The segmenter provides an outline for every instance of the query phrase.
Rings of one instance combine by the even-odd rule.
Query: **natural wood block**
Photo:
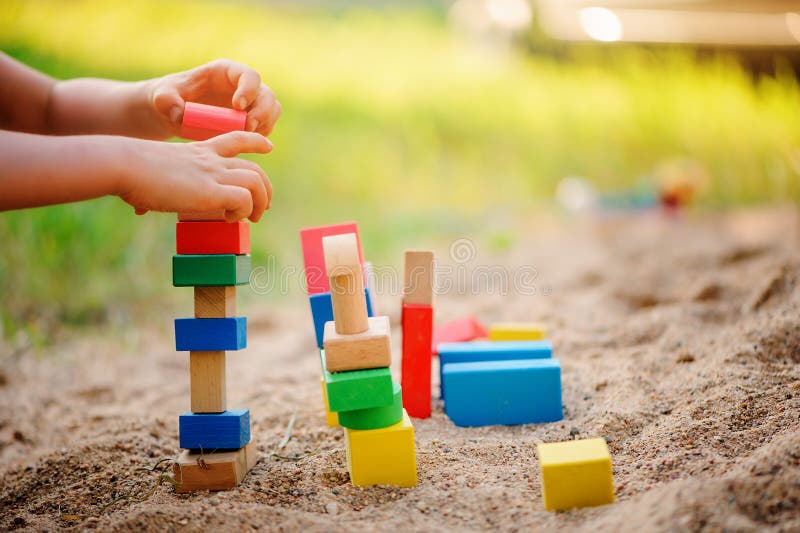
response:
[[[175,479],[179,484],[176,488],[176,492],[181,493],[202,490],[226,490],[234,488],[241,482],[248,471],[254,467],[257,461],[257,453],[254,441],[252,441],[244,447],[234,451],[214,453],[194,453],[189,450],[184,450],[173,465],[173,474]]]
[[[191,412],[196,413],[220,413],[226,410],[226,351],[191,351],[190,356],[190,380]]]
[[[330,292],[328,276],[326,271],[323,246],[322,241],[323,237],[351,233],[355,234],[358,242],[358,228],[356,222],[349,222],[339,224],[301,229],[300,234],[307,289],[308,295]],[[359,242],[358,246],[360,262],[363,263],[363,253]]]
[[[434,281],[434,256],[432,251],[416,251],[410,250],[405,252],[403,303],[407,304],[422,305],[432,305]]]
[[[363,333],[343,335],[337,332],[333,322],[328,322],[325,327],[324,344],[326,363],[326,369],[330,372],[338,372],[374,368],[389,367],[391,363],[390,326],[388,316],[368,318],[368,329]]]
[[[234,317],[236,314],[236,286],[196,286],[194,289],[194,310],[196,318],[223,318]]]
[[[354,233],[322,237],[326,269],[329,279],[335,326],[335,331],[340,334],[354,334],[366,332],[368,328],[368,315],[366,303],[364,296],[364,283],[357,238]]]

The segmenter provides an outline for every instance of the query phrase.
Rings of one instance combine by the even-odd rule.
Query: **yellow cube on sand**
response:
[[[350,473],[352,483],[357,486],[380,485],[390,485],[400,487],[412,487],[417,485],[417,469],[413,426],[407,413],[404,408],[402,421],[385,428],[365,430],[353,430],[345,428],[346,453],[348,469]]]
[[[605,439],[600,438],[537,444],[537,453],[541,466],[544,507],[548,510],[565,510],[573,508],[602,505],[611,503],[615,500],[611,458]]]
[[[324,377],[321,380],[321,385],[323,398],[326,414],[326,419],[328,427],[336,427],[339,425],[338,418],[338,413],[330,411],[329,405],[327,397],[327,392],[325,384]]]
[[[493,323],[489,328],[488,335],[489,341],[508,341],[531,340],[542,340],[546,338],[546,327],[542,324],[538,323],[516,322]]]

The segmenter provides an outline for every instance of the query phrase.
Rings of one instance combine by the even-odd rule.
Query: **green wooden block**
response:
[[[336,412],[373,408],[391,405],[394,399],[394,392],[390,368],[382,368],[361,370],[345,372],[331,373],[325,370],[324,374],[330,410]]]
[[[386,406],[348,411],[340,411],[338,414],[339,420],[339,424],[343,427],[356,430],[364,430],[384,428],[400,422],[403,417],[402,390],[400,384],[393,382],[393,402]]]
[[[215,255],[173,255],[173,286],[223,286],[244,285],[249,282],[251,267],[251,259],[249,255],[219,254]]]

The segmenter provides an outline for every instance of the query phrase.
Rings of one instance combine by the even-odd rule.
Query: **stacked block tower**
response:
[[[388,485],[410,487],[417,485],[417,473],[414,431],[408,415],[403,408],[401,386],[392,381],[390,369],[391,357],[390,326],[387,316],[368,317],[364,292],[364,279],[357,238],[354,233],[322,237],[326,270],[329,281],[334,320],[325,323],[323,338],[324,381],[330,410],[338,413],[338,422],[345,430],[347,464],[352,483],[357,486]]]
[[[403,300],[401,317],[402,329],[402,375],[401,382],[403,394],[403,405],[412,418],[428,418],[431,414],[431,377],[433,326],[433,309],[432,305],[434,281],[434,256],[432,251],[406,251],[405,255]]]
[[[236,286],[248,284],[251,269],[249,224],[245,222],[225,222],[225,212],[212,213],[180,213],[176,228],[176,253],[173,257],[173,286],[194,288],[194,317],[175,319],[176,351],[189,351],[190,410],[179,417],[179,439],[182,452],[173,467],[178,493],[199,490],[224,490],[237,486],[256,461],[256,451],[250,435],[250,413],[248,409],[228,409],[226,395],[226,351],[246,348],[246,318],[236,316]],[[199,140],[244,127],[245,113],[222,108],[188,103],[184,113],[182,136]]]
[[[324,237],[351,233],[355,235],[358,248],[358,257],[366,278],[366,264],[358,235],[358,228],[356,222],[348,222],[338,224],[307,228],[300,231],[301,242],[304,264],[306,284],[314,328],[316,344],[319,350],[322,374],[320,380],[328,427],[338,427],[338,416],[336,412],[330,410],[328,403],[324,375],[325,367],[323,345],[323,337],[325,324],[334,319],[329,280],[326,271],[322,240]],[[365,288],[365,300],[368,316],[373,316],[373,307],[369,290]]]

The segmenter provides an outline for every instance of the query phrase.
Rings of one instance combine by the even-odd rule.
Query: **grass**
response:
[[[274,210],[253,230],[254,264],[263,264],[270,253],[279,265],[296,264],[300,257],[297,230],[304,226],[354,219],[360,222],[366,249],[374,260],[396,262],[400,247],[491,230],[502,237],[486,241],[513,244],[512,214],[530,212],[545,207],[561,177],[583,175],[605,191],[627,187],[651,175],[660,165],[676,159],[698,161],[712,178],[702,203],[712,206],[800,199],[800,87],[787,68],[755,80],[730,57],[719,56],[698,61],[689,49],[646,50],[619,46],[613,54],[585,54],[568,61],[516,52],[501,56],[471,45],[449,32],[442,14],[420,8],[321,12],[237,2],[144,1],[134,2],[75,1],[71,2],[7,1],[0,6],[0,49],[56,77],[97,76],[136,80],[190,67],[218,57],[230,57],[255,66],[280,97],[285,112],[273,137],[275,153],[256,159],[269,173],[275,186]],[[167,215],[136,216],[118,199],[104,199],[82,204],[0,214],[0,287],[6,336],[49,315],[57,322],[81,323],[108,315],[112,307],[169,300],[173,220]]]

